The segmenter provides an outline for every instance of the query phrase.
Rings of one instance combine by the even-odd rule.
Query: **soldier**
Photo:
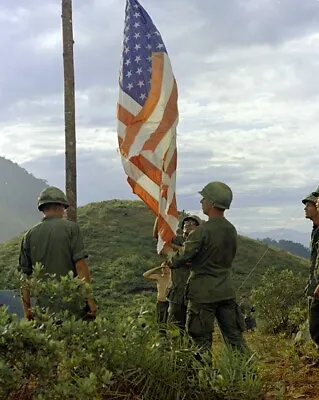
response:
[[[144,273],[143,276],[146,279],[155,280],[157,285],[157,301],[156,305],[157,317],[157,321],[160,325],[160,333],[165,336],[166,330],[163,325],[167,323],[168,311],[169,304],[166,298],[166,292],[167,288],[170,278],[170,269],[163,263],[160,267],[156,267],[149,270]]]
[[[87,282],[90,283],[90,275],[86,259],[88,255],[84,247],[79,225],[64,218],[65,211],[69,205],[65,194],[59,189],[55,187],[48,187],[41,192],[38,199],[38,210],[45,214],[41,222],[32,228],[24,235],[21,245],[19,261],[19,270],[27,276],[31,276],[36,263],[40,263],[43,267],[44,278],[49,274],[55,274],[57,278],[67,275],[71,270],[74,275]],[[30,293],[28,289],[22,288],[22,300],[25,318],[34,319],[31,310]],[[93,296],[87,300],[87,307],[88,315],[95,316],[97,309]]]
[[[319,190],[319,186],[317,191],[311,193],[301,201],[305,206],[305,217],[313,222],[313,227],[311,235],[311,247],[310,270],[309,278],[307,284],[305,291],[308,297],[309,309],[309,329],[311,337],[315,343],[319,346],[319,289],[318,282],[319,284],[318,275],[318,256],[319,234],[319,213],[316,207],[316,202],[318,202]]]
[[[224,182],[210,182],[200,193],[203,197],[201,201],[203,213],[210,219],[192,231],[184,245],[183,251],[179,255],[175,255],[167,262],[171,269],[183,267],[190,263],[190,276],[186,291],[186,297],[188,301],[186,329],[196,344],[205,350],[211,350],[214,321],[216,317],[225,342],[240,351],[248,351],[243,335],[245,324],[242,314],[235,300],[235,292],[231,280],[231,267],[237,248],[237,232],[235,228],[224,216],[224,211],[230,208],[233,196],[230,188]],[[168,254],[170,249],[165,247],[162,254]]]
[[[256,321],[254,317],[253,316],[254,311],[255,313],[255,308],[246,294],[245,294],[241,296],[241,300],[239,304],[241,311],[245,318],[246,330],[254,332],[254,330],[256,327]]]
[[[167,298],[169,301],[168,318],[168,322],[173,323],[178,326],[182,335],[184,334],[186,321],[187,302],[185,298],[185,290],[188,279],[190,274],[189,267],[185,266],[186,267],[171,270],[171,278],[168,286],[167,293]],[[182,231],[183,233],[182,238],[183,242],[186,240],[190,233],[192,231],[198,227],[202,222],[200,218],[195,215],[191,215],[184,218],[181,225]]]

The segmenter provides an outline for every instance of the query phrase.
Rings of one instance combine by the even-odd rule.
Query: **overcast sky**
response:
[[[161,33],[169,54],[178,85],[180,120],[178,127],[178,208],[200,212],[198,191],[210,180],[223,180],[234,190],[234,204],[229,216],[241,232],[287,227],[303,231],[311,229],[304,217],[300,199],[319,184],[315,170],[318,169],[319,75],[319,1],[313,0],[140,0]],[[61,32],[61,6],[59,0],[2,0],[0,7],[0,155],[19,163],[36,176],[64,188],[63,74]],[[77,132],[78,142],[78,190],[80,203],[116,198],[133,198],[125,177],[117,150],[116,118],[117,86],[123,35],[125,0],[73,0],[75,52]]]

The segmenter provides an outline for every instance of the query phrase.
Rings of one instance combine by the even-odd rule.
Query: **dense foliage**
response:
[[[265,273],[258,288],[254,289],[252,297],[256,307],[257,315],[260,321],[259,328],[268,333],[283,333],[289,335],[298,331],[301,324],[305,321],[307,313],[306,298],[304,294],[305,283],[300,274],[296,274],[289,270],[284,270],[278,273],[272,268]]]
[[[167,400],[190,399],[259,399],[261,391],[261,384],[253,358],[242,357],[226,348],[219,352],[214,370],[203,362],[196,361],[194,348],[176,339],[176,330],[172,326],[165,341],[159,337],[157,328],[150,313],[141,309],[137,315],[126,312],[113,318],[99,317],[92,321],[78,319],[64,311],[58,311],[55,305],[63,299],[66,303],[71,304],[85,294],[88,288],[77,279],[67,277],[58,283],[53,277],[46,283],[39,281],[35,275],[29,283],[32,294],[42,296],[45,292],[52,301],[44,313],[38,306],[34,310],[35,320],[30,322],[9,317],[4,309],[0,310],[0,396],[7,399],[30,398],[39,400],[70,399],[82,400],[91,399],[163,399]]]

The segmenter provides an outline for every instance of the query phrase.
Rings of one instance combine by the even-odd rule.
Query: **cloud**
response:
[[[310,229],[304,219],[300,199],[319,184],[314,171],[317,164],[316,140],[319,110],[319,84],[315,78],[319,71],[316,55],[319,49],[319,3],[315,0],[302,1],[296,0],[184,0],[168,1],[143,0],[143,4],[154,20],[166,43],[178,84],[180,119],[178,127],[178,202],[180,208],[200,211],[198,190],[210,180],[225,180],[234,190],[234,206],[229,215],[244,231],[283,226],[289,221],[289,227],[304,230]],[[0,39],[0,52],[5,55],[0,65],[0,154],[20,163],[35,175],[59,186],[64,186],[64,136],[63,69],[60,5],[53,1],[31,0],[27,2],[16,0],[0,7],[0,21],[4,33]],[[126,180],[116,148],[117,144],[115,111],[118,90],[117,86],[123,26],[124,1],[112,0],[76,0],[73,5],[74,21],[79,193],[80,204],[110,198],[133,198]]]

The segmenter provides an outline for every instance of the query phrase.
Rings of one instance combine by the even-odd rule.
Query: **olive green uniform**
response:
[[[76,223],[60,218],[51,217],[45,218],[38,224],[29,230],[25,235],[22,241],[19,262],[19,270],[26,275],[30,276],[36,263],[43,265],[43,278],[45,279],[49,276],[46,274],[55,274],[57,278],[67,275],[71,270],[76,277],[76,272],[75,263],[80,260],[89,257],[85,249],[79,227]],[[39,305],[45,306],[45,299],[40,300]]]
[[[27,275],[32,275],[33,267],[37,262],[44,266],[44,274],[56,274],[57,278],[66,275],[71,271],[76,275],[75,263],[80,260],[89,257],[85,249],[79,227],[76,223],[60,218],[49,217],[51,218],[45,218],[38,224],[29,230],[25,235],[22,241],[19,265],[22,272]]]
[[[318,255],[319,231],[319,226],[313,225],[313,230],[312,228],[310,247],[311,251],[310,262],[309,276],[307,284],[305,291],[306,291],[306,295],[310,297],[313,297],[315,289],[316,289],[318,280],[318,265],[317,261]]]
[[[254,330],[256,327],[256,321],[253,315],[254,311],[255,313],[255,307],[254,309],[253,305],[249,299],[245,297],[240,301],[239,306],[242,313],[244,315],[246,327],[247,330]]]
[[[171,270],[171,279],[167,291],[167,298],[169,301],[168,318],[168,322],[176,324],[183,334],[185,328],[186,322],[187,302],[185,298],[185,290],[186,286],[189,276],[190,272],[189,268],[185,266],[185,267]]]
[[[313,225],[311,236],[310,248],[311,250],[310,263],[309,276],[305,291],[308,298],[309,312],[309,331],[312,339],[319,347],[319,299],[316,297],[314,297],[314,292],[316,288],[319,283],[319,256],[318,252],[319,240],[319,226]],[[315,203],[319,193],[313,192],[301,201],[304,205],[308,202],[312,202]]]
[[[186,297],[188,301],[186,329],[196,344],[204,348],[210,348],[212,343],[212,336],[215,316],[216,317],[225,341],[234,347],[241,349],[246,348],[243,333],[245,326],[243,317],[235,300],[235,293],[231,279],[231,272],[232,262],[235,256],[237,247],[237,233],[235,228],[225,217],[210,217],[208,221],[200,226],[190,234],[186,242],[182,253],[173,257],[170,262],[171,268],[185,268],[185,265],[190,265],[190,276],[186,291]]]
[[[186,325],[187,307],[187,301],[185,297],[185,291],[188,280],[190,273],[189,267],[185,266],[183,268],[173,269],[171,271],[171,278],[168,286],[167,293],[167,298],[169,301],[168,318],[168,322],[173,323],[179,328],[182,335],[184,334]],[[194,215],[187,215],[183,220],[181,226],[184,235],[184,225],[187,220],[193,220],[198,227],[202,222],[198,216]],[[178,236],[173,240],[173,243],[179,246],[183,246],[185,240],[185,236]]]
[[[167,298],[169,302],[168,315],[168,322],[175,324],[179,328],[182,333],[185,331],[186,319],[186,312],[187,310],[185,296],[185,289],[188,278],[190,273],[189,268],[185,269],[179,269],[171,270],[170,279],[167,289]],[[184,241],[183,237],[179,234],[172,242],[176,245],[182,248]]]
[[[309,328],[310,334],[314,342],[319,346],[319,299],[316,297],[314,297],[314,292],[316,288],[319,283],[319,256],[318,252],[319,240],[319,226],[314,225],[311,236],[311,251],[310,268],[310,272],[308,282],[306,288],[306,293],[309,299]]]
[[[161,335],[166,335],[166,330],[165,326],[168,320],[168,314],[169,302],[167,301],[160,301],[158,300],[156,304],[156,308],[157,322],[160,326],[160,327],[159,331]]]

